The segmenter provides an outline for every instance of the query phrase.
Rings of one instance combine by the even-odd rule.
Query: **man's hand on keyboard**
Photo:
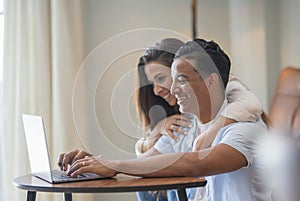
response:
[[[93,156],[89,153],[81,150],[76,149],[70,152],[66,153],[64,153],[60,154],[59,159],[57,164],[63,171],[67,171],[68,167],[68,165],[71,165],[78,160],[83,159],[86,157],[88,157]]]
[[[86,157],[83,159],[78,160],[72,164],[70,168],[67,172],[67,176],[68,175],[72,177],[76,177],[80,174],[85,173],[91,173],[107,177],[111,177],[115,176],[118,172],[115,170],[113,161],[107,160],[105,159],[101,156],[93,156],[91,157]]]

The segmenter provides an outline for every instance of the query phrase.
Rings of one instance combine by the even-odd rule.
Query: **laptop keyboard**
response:
[[[75,178],[71,177],[66,174],[67,173],[61,170],[53,170],[51,171],[52,175],[52,179],[55,181],[67,181],[78,178],[85,178],[85,176],[83,175],[79,175]]]

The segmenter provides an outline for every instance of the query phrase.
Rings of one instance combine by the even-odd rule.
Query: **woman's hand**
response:
[[[68,169],[68,165],[71,165],[78,160],[83,158],[93,156],[89,153],[81,150],[76,149],[70,152],[66,153],[64,153],[60,154],[58,163],[58,167],[59,165],[61,169],[62,170],[66,171]]]
[[[192,126],[192,120],[191,118],[184,115],[176,114],[171,116],[170,116],[167,118],[160,121],[156,126],[157,127],[158,127],[160,133],[163,134],[167,135],[173,139],[175,140],[179,140],[178,137],[172,132],[176,132],[180,134],[186,135],[187,133],[187,129],[191,128]]]
[[[177,114],[176,114],[164,119],[157,123],[155,127],[150,131],[151,130],[147,130],[146,137],[141,139],[137,142],[135,147],[137,155],[138,154],[139,155],[146,152],[154,146],[154,145],[157,141],[163,134],[167,135],[173,139],[178,141],[178,137],[173,133],[174,131],[180,134],[186,135],[187,131],[186,130],[192,127],[192,119],[189,117],[183,115]]]
[[[78,160],[74,163],[72,165],[68,171],[67,170],[67,175],[71,176],[72,177],[76,177],[80,174],[85,173],[91,173],[106,177],[111,177],[115,176],[118,172],[112,167],[112,162],[108,160],[106,160],[101,156],[94,156],[90,157],[86,157],[83,159]]]

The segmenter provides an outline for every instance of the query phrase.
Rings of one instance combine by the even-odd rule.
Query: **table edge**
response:
[[[56,192],[77,193],[100,193],[121,192],[129,192],[150,191],[164,190],[175,189],[184,189],[189,188],[204,187],[208,181],[204,180],[195,182],[186,183],[172,184],[164,184],[157,186],[157,185],[135,186],[131,186],[125,187],[127,186],[117,187],[86,187],[88,188],[80,187],[55,187],[35,186],[17,183],[14,178],[13,183],[17,188],[24,190],[30,191],[47,192]]]

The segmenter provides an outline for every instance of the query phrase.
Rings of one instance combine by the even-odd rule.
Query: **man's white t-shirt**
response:
[[[206,190],[207,200],[210,201],[271,201],[271,189],[267,187],[265,182],[262,176],[263,170],[259,160],[257,149],[259,145],[260,138],[266,134],[266,127],[262,120],[259,120],[254,123],[239,122],[226,126],[219,131],[212,145],[213,146],[223,143],[229,145],[244,155],[248,162],[248,166],[235,171],[206,177],[207,183]]]
[[[257,122],[238,122],[227,126],[221,129],[213,142],[212,146],[222,143],[226,144],[236,149],[244,155],[248,162],[248,166],[232,172],[206,177],[207,181],[206,189],[207,201],[271,201],[271,189],[267,189],[264,184],[261,175],[260,177],[262,167],[259,165],[257,153],[255,151],[258,145],[259,138],[266,134],[266,127],[260,118]],[[200,129],[202,133],[208,127],[211,122],[204,124],[199,123],[196,117],[193,118],[193,127],[187,130],[187,135],[175,134],[179,137],[179,141],[175,141],[168,136],[162,136],[153,147],[161,153],[187,152],[192,151],[193,140],[197,137],[197,129]],[[195,192],[188,192],[191,196],[187,197],[192,200],[197,200],[198,195],[195,198]],[[224,109],[227,104],[225,101],[220,112]]]

